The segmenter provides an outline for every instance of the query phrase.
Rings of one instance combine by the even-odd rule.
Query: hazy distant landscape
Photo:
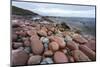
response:
[[[96,24],[95,18],[86,18],[82,17],[84,18],[76,17],[50,17],[48,18],[56,22],[61,23],[59,22],[64,22],[69,25],[73,28],[79,28],[81,30],[83,34],[89,34],[95,36],[95,30],[96,26],[95,22]]]

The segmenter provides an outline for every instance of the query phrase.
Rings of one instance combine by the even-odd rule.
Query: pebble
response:
[[[16,33],[15,35],[13,32],[12,37],[12,41],[16,41],[18,37]]]
[[[47,35],[50,36],[53,34],[51,31],[48,31]]]
[[[67,52],[67,49],[62,49],[61,51],[66,54],[67,54],[68,50]]]
[[[33,52],[31,50],[31,47],[26,47],[25,46],[24,51],[29,54],[29,53]]]
[[[36,31],[34,30],[28,30],[27,33],[30,37],[31,36],[36,35]]]
[[[48,44],[49,43],[49,39],[45,37],[41,37],[40,39],[43,43]]]
[[[41,30],[37,32],[39,36],[45,36],[43,37],[47,36],[47,34],[45,30]]]
[[[53,56],[53,52],[51,50],[47,50],[43,53],[45,54],[43,55],[48,57],[49,56]]]
[[[67,41],[72,41],[72,38],[70,36],[66,35],[64,39],[67,43]]]
[[[72,56],[68,56],[69,62],[75,62],[73,57]]]
[[[13,48],[18,49],[16,48],[23,47],[23,43],[19,42],[13,42]]]
[[[23,37],[22,39],[25,47],[29,47],[30,46],[30,42],[28,36],[27,38]]]
[[[59,45],[55,42],[51,42],[49,45],[49,49],[53,51],[55,51],[59,50]]]
[[[54,63],[52,59],[48,57],[46,58],[44,58],[40,64],[50,64]]]
[[[42,27],[41,29],[47,32],[48,31],[46,27]]]
[[[83,44],[89,42],[87,40],[80,35],[78,34],[74,34],[73,36],[73,40],[78,43]]]

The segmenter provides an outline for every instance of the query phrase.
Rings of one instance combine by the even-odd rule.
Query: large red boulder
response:
[[[72,50],[76,50],[80,48],[78,48],[78,43],[77,45],[74,41],[67,41],[67,42],[66,46],[70,49]]]
[[[30,37],[32,38],[30,38],[31,44],[32,52],[37,55],[42,54],[42,53],[44,49],[42,42],[37,38],[34,36],[36,35]]]
[[[15,49],[17,50],[12,50],[12,64],[15,65],[26,65],[29,57],[28,55],[24,50],[20,49]]]
[[[74,59],[76,62],[85,61],[92,61],[88,58],[89,57],[82,52],[83,51],[77,50],[73,50],[72,53],[72,55]]]
[[[63,52],[57,51],[56,53],[55,51],[54,58],[54,62],[57,63],[63,63],[68,62],[68,58],[67,57]]]
[[[95,61],[96,59],[96,53],[85,45],[79,45],[79,48],[83,53],[84,51],[84,55],[85,53],[90,59]]]

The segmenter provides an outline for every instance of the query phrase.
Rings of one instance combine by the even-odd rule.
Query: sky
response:
[[[54,16],[69,17],[82,17],[95,18],[95,6],[84,6],[80,5],[82,6],[78,5],[70,5],[66,4],[65,6],[65,4],[61,4],[47,3],[43,3],[29,2],[24,2],[12,1],[12,5],[15,6],[25,9],[26,9],[39,14],[39,15],[48,16]]]

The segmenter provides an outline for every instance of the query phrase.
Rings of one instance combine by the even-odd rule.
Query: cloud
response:
[[[48,3],[50,4],[45,3],[41,3],[27,2],[14,2],[13,0],[12,5],[22,8],[30,10],[41,15],[48,16],[57,16],[72,17],[95,17],[95,7],[93,6],[85,6],[71,5],[56,4],[52,4]]]

